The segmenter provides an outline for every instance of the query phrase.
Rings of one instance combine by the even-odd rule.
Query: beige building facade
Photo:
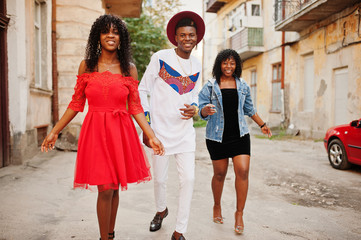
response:
[[[242,76],[251,87],[254,103],[260,115],[272,126],[279,126],[298,130],[303,137],[322,138],[328,128],[334,125],[346,123],[361,117],[361,91],[360,46],[360,2],[354,0],[336,1],[302,0],[296,1],[226,0],[218,1],[210,0],[204,2],[205,15],[207,30],[204,47],[204,75],[210,77],[212,64],[218,51],[225,48],[232,48],[239,53],[243,61],[243,71]]]
[[[54,124],[65,111],[73,93],[79,64],[84,57],[86,44],[91,26],[97,17],[105,13],[111,13],[123,17],[140,17],[142,0],[6,0],[0,0],[0,55],[1,59],[0,84],[0,107],[1,115],[0,148],[1,152],[0,168],[11,164],[20,164],[38,152],[40,144]],[[71,130],[79,132],[81,123],[85,114],[79,114],[73,121]]]
[[[52,1],[6,0],[6,15],[9,20],[6,30],[7,34],[7,45],[6,49],[0,49],[7,55],[6,62],[8,68],[4,69],[7,73],[6,81],[8,86],[7,91],[2,92],[8,97],[8,138],[3,140],[6,144],[2,150],[10,152],[6,159],[2,159],[2,166],[6,165],[10,163],[16,164],[20,164],[22,160],[35,154],[40,141],[40,137],[46,134],[47,128],[51,121],[52,72],[51,18],[52,6]]]

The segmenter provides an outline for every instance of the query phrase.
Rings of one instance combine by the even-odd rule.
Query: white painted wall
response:
[[[26,34],[26,15],[25,0],[7,0],[7,12],[10,19],[7,32],[8,52],[8,63],[9,111],[10,133],[12,135],[18,132],[24,133],[26,129],[27,113],[29,88],[28,83],[29,74],[27,65],[28,61],[26,47],[27,43]]]

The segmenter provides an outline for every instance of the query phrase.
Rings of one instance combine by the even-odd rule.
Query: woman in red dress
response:
[[[46,151],[53,149],[59,133],[79,112],[83,111],[86,99],[88,100],[89,110],[84,120],[79,138],[74,183],[74,188],[94,189],[98,191],[97,212],[101,239],[113,239],[115,223],[119,200],[119,188],[126,191],[128,183],[137,183],[151,180],[150,167],[146,157],[130,114],[132,115],[145,134],[150,138],[150,144],[155,154],[164,155],[164,149],[162,143],[156,138],[145,117],[144,112],[141,106],[138,91],[137,70],[132,61],[130,49],[130,39],[125,23],[120,19],[112,15],[102,15],[93,24],[90,32],[86,50],[86,58],[80,64],[74,94],[67,110],[42,143],[41,150]]]

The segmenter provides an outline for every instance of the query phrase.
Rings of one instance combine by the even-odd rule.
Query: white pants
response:
[[[193,190],[194,182],[195,160],[195,152],[188,152],[186,153],[182,153],[174,154],[175,159],[178,172],[179,180],[179,199],[176,222],[176,226],[175,231],[181,233],[185,233],[187,229],[188,222],[190,211]],[[153,169],[154,189],[156,209],[159,213],[165,210],[167,206],[166,199],[166,188],[167,184],[168,174],[169,159],[171,155],[161,156],[153,155]]]

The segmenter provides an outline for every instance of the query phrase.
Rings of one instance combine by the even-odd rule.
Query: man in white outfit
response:
[[[163,144],[165,149],[165,156],[152,155],[153,163],[154,193],[157,212],[150,225],[150,231],[156,231],[160,229],[164,218],[169,214],[166,201],[166,187],[168,175],[168,170],[170,155],[175,157],[180,183],[178,209],[175,230],[172,235],[172,240],[185,240],[183,235],[187,229],[193,190],[195,161],[195,131],[193,125],[193,117],[198,111],[198,92],[201,82],[201,64],[191,53],[194,47],[202,40],[205,30],[204,22],[198,14],[190,11],[183,11],[173,16],[167,26],[167,34],[169,41],[177,48],[161,50],[154,53],[139,85],[139,92],[143,108],[156,135]],[[147,100],[150,95],[150,101]]]

